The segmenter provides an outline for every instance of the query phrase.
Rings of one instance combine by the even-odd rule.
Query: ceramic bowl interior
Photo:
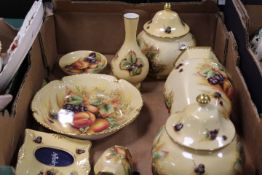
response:
[[[16,167],[16,175],[23,175],[27,174],[34,175],[58,175],[67,174],[74,175],[89,174],[91,169],[89,161],[90,156],[89,152],[91,147],[91,142],[86,140],[82,140],[66,137],[62,135],[53,134],[36,131],[30,129],[26,129],[25,136],[25,140],[22,146],[19,151],[17,164]]]
[[[107,63],[107,58],[103,55],[100,53],[92,51],[84,50],[79,50],[81,51],[77,51],[71,52],[61,57],[59,61],[59,65],[64,72],[70,75],[85,73],[98,73],[100,72],[106,67]]]
[[[105,137],[117,131],[132,122],[138,116],[143,104],[141,94],[132,84],[124,80],[118,80],[113,76],[101,74],[80,74],[64,77],[62,81],[56,80],[49,83],[37,92],[32,102],[31,108],[35,118],[39,123],[53,131],[79,138],[86,139],[97,139]]]

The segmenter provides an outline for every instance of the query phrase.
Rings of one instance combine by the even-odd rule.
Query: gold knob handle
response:
[[[164,8],[164,10],[171,10],[171,3],[165,3]]]
[[[196,97],[196,101],[200,104],[208,104],[211,100],[209,95],[205,94],[201,94]]]

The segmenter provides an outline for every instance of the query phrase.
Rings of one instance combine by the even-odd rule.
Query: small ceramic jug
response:
[[[112,147],[107,149],[101,156],[96,163],[94,169],[96,175],[104,175],[108,174],[115,175],[131,175],[132,173],[132,165],[133,167],[132,159],[131,155],[128,149],[124,147],[115,145],[115,146]]]
[[[251,47],[253,51],[257,57],[258,61],[261,62],[262,62],[262,26],[255,34],[251,41],[250,40]]]
[[[144,80],[146,77],[148,73],[149,69],[149,64],[147,59],[143,53],[141,51],[137,43],[136,38],[136,34],[139,17],[139,15],[135,13],[126,13],[125,15],[124,13],[125,34],[125,38],[124,42],[122,46],[113,59],[112,58],[111,66],[113,74],[118,78],[124,79],[130,82],[134,85],[139,88],[140,86],[140,82]]]
[[[234,126],[228,118],[224,118],[212,104],[209,104],[210,100],[209,96],[205,94],[200,94],[197,99],[198,104],[192,104],[187,106],[185,110],[171,115],[162,129],[155,139],[153,144],[152,157],[153,175],[172,175],[176,174],[181,175],[237,175],[241,172],[240,146],[237,140]]]
[[[181,20],[177,13],[171,10],[171,4],[166,2],[164,9],[156,13],[153,19],[144,24],[143,31],[139,34],[137,39],[140,47],[142,51],[147,57],[150,63],[150,75],[158,79],[162,79],[166,78],[173,68],[173,64],[181,52],[183,50],[190,46],[195,46],[195,40],[193,36],[189,31],[189,26]]]
[[[212,51],[210,47],[192,47],[184,51],[178,59],[174,66],[174,68],[168,77],[165,83],[165,88],[164,93],[166,105],[171,113],[182,111],[186,106],[195,102],[197,95],[204,92],[208,94],[211,98],[211,103],[219,109],[223,116],[228,117],[231,111],[231,100],[233,92],[233,87],[230,81],[230,79],[224,68],[218,61],[215,55]]]

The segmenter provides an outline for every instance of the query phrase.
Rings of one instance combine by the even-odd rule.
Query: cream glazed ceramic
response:
[[[135,13],[126,13],[125,15],[124,13],[125,35],[125,39],[123,45],[112,60],[111,65],[112,71],[115,76],[119,78],[124,79],[130,82],[134,85],[139,88],[140,86],[140,82],[142,82],[146,77],[148,73],[149,69],[149,64],[147,59],[143,53],[141,51],[137,43],[136,38],[136,34],[139,17],[139,15]]]
[[[161,174],[170,175],[176,174],[191,175],[238,175],[241,171],[240,146],[237,140],[234,126],[230,120],[220,115],[218,111],[213,105],[209,104],[210,100],[209,96],[205,94],[202,94],[197,97],[198,104],[192,104],[187,106],[184,111],[173,114],[169,117],[165,125],[155,139],[153,145],[152,153],[153,165],[153,170],[155,175],[163,175]]]
[[[81,50],[77,51],[71,52],[61,57],[59,61],[59,65],[64,72],[70,75],[84,73],[98,73],[104,69],[106,67],[107,63],[107,58],[103,55],[100,53],[92,51],[86,50]]]
[[[178,111],[182,111],[187,105],[194,103],[196,98],[198,94],[204,93],[208,94],[211,98],[211,104],[217,107],[224,117],[229,117],[231,110],[231,100],[233,93],[233,88],[228,75],[225,71],[224,67],[219,63],[216,57],[212,51],[210,47],[192,47],[184,51],[178,59],[174,66],[174,68],[168,77],[165,83],[165,88],[164,93],[166,105],[172,114]]]
[[[166,78],[171,71],[173,67],[173,63],[174,63],[181,52],[183,50],[190,46],[195,46],[195,40],[193,36],[189,31],[190,30],[187,24],[186,24],[181,20],[176,12],[172,11],[170,3],[166,3],[164,10],[157,12],[153,18],[153,19],[144,24],[144,30],[138,35],[137,39],[140,47],[142,51],[147,57],[150,63],[150,75],[156,78],[161,79]]]
[[[89,162],[89,151],[91,147],[91,142],[86,140],[79,140],[66,137],[62,135],[50,134],[42,132],[26,129],[25,138],[24,144],[22,146],[19,151],[18,159],[16,169],[16,175],[78,175],[89,174],[91,168]]]
[[[115,145],[115,146],[112,147],[107,149],[101,156],[96,163],[94,167],[94,171],[96,175],[105,174],[124,175],[132,175],[132,168],[133,164],[131,155],[128,149],[124,147]]]
[[[135,120],[139,113],[143,105],[141,94],[134,86],[125,80],[118,80],[113,76],[102,74],[81,74],[64,77],[61,81],[57,80],[50,82],[37,92],[33,99],[31,106],[34,118],[42,125],[47,128],[56,132],[78,138],[85,139],[99,139],[111,135]]]

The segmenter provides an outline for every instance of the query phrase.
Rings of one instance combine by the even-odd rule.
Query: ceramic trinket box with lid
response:
[[[115,145],[115,146],[108,148],[100,157],[96,163],[94,169],[96,175],[108,174],[115,175],[132,175],[132,170],[133,164],[131,155],[128,149],[122,146],[119,146]]]
[[[184,111],[178,112],[170,116],[158,135],[154,140],[152,152],[152,163],[154,175],[171,175],[175,174],[192,175],[238,175],[241,173],[241,169],[240,146],[236,135],[234,126],[228,118],[224,118],[214,106],[210,102],[210,97],[205,94],[201,94],[196,99],[198,103],[192,104],[187,106]]]
[[[156,78],[161,79],[166,78],[173,68],[173,64],[181,52],[183,50],[190,46],[195,46],[195,40],[193,36],[190,32],[189,26],[181,20],[177,13],[171,10],[171,4],[166,2],[164,9],[156,13],[153,19],[144,24],[143,31],[138,35],[137,39],[140,47],[142,51],[147,57],[149,61],[150,65],[150,75]]]
[[[228,117],[231,111],[231,99],[233,95],[233,87],[230,80],[229,76],[226,72],[224,68],[218,61],[215,55],[212,51],[210,47],[193,47],[189,48],[183,52],[176,62],[172,71],[169,75],[165,83],[165,89],[164,93],[166,104],[171,113],[182,111],[186,106],[195,102],[197,95],[203,92],[207,94],[211,97],[211,103],[219,109],[219,111],[223,113],[223,116]]]
[[[141,51],[137,43],[136,38],[137,27],[139,18],[139,15],[135,13],[126,13],[125,15],[124,13],[125,35],[125,39],[123,44],[112,60],[111,62],[111,66],[113,74],[118,78],[124,79],[130,82],[139,89],[141,83],[146,77],[148,73],[149,69],[149,64],[147,59],[143,53]]]

